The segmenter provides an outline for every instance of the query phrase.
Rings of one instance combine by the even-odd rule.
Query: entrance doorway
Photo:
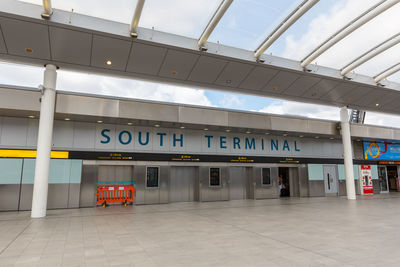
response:
[[[398,191],[398,175],[397,166],[386,166],[387,172],[387,177],[389,186],[389,190],[392,191]]]
[[[280,197],[290,197],[290,187],[289,172],[289,168],[285,167],[279,167],[278,182],[279,187],[280,191]]]
[[[388,183],[388,179],[387,175],[386,166],[379,166],[378,169],[378,176],[380,189],[380,193],[388,193],[389,191]]]

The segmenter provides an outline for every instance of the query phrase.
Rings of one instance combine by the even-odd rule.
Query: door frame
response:
[[[388,181],[387,166],[385,165],[378,166],[380,165],[377,166],[378,170],[378,178],[380,189],[380,193],[389,193],[389,185]],[[380,168],[385,168],[385,172],[386,186],[387,190],[386,191],[382,191],[381,189],[381,185],[379,179],[379,174],[380,176],[379,169]]]
[[[323,177],[325,193],[328,197],[330,195],[334,195],[338,196],[339,194],[339,183],[338,170],[338,166],[334,164],[323,164]],[[327,177],[325,177],[325,167],[333,167],[333,168],[335,171],[335,176],[336,192],[327,192],[327,188],[328,186],[327,181]]]

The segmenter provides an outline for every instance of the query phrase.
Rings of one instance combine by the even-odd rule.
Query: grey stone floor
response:
[[[355,201],[348,201],[344,198],[301,198],[266,200],[251,200],[205,203],[181,203],[160,205],[77,209],[71,210],[51,210],[45,219],[30,219],[30,212],[0,212],[0,266],[400,266],[400,195],[392,194],[361,198]]]

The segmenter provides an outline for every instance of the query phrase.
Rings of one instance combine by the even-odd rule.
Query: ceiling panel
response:
[[[364,105],[368,106],[373,105],[374,108],[376,108],[376,103],[381,104],[382,100],[387,99],[385,98],[389,97],[389,93],[387,92],[383,89],[377,89],[379,90],[373,89],[371,89],[361,97],[359,99],[355,99],[354,102],[355,105]]]
[[[53,60],[69,63],[83,65],[90,65],[91,48],[92,38],[91,34],[78,31],[55,27],[49,27],[50,34],[51,52]]]
[[[106,37],[95,35],[93,35],[92,53],[91,60],[91,65],[96,67],[100,67],[110,69],[121,70],[121,71],[125,70],[126,65],[131,45],[131,42],[123,40]],[[106,63],[108,60],[112,62],[111,66]]]
[[[320,78],[319,78],[311,76],[303,76],[298,79],[284,91],[284,94],[295,96],[301,96],[311,87],[317,83],[322,79]]]
[[[217,78],[219,74],[227,63],[227,61],[207,56],[201,56],[189,76],[188,80],[192,81],[199,82],[213,83]]]
[[[231,87],[237,87],[247,76],[254,67],[253,65],[247,64],[232,61],[228,63],[228,64],[224,69],[217,79],[215,83],[216,84]]]
[[[359,86],[350,90],[345,94],[344,94],[335,101],[348,104],[353,104],[358,105],[358,103],[362,103],[364,105],[366,104],[361,100],[371,91],[371,87]]]
[[[165,48],[133,42],[132,45],[131,51],[128,62],[127,69],[128,72],[133,72],[137,73],[153,75],[157,75],[165,56],[167,49]]]
[[[396,108],[396,107],[400,107],[399,102],[400,104],[400,95],[396,93],[395,92],[395,96],[390,97],[390,101],[386,102],[380,106],[382,107],[380,108],[392,110]]]
[[[3,36],[3,33],[1,29],[1,23],[0,25],[0,53],[4,53],[3,54],[7,53],[7,51]]]
[[[328,93],[331,90],[337,86],[341,82],[331,80],[329,79],[322,79],[322,80],[313,86],[303,94],[304,97],[317,99]]]
[[[177,79],[186,80],[193,68],[196,62],[200,55],[170,49],[167,54],[163,63],[160,70],[159,75],[165,77]]]
[[[358,86],[358,85],[351,83],[344,82],[340,82],[337,86],[328,92],[319,99],[330,101],[335,101],[342,96],[343,96],[348,93],[352,90]]]
[[[281,71],[271,79],[263,89],[263,91],[266,91],[274,93],[281,93],[300,77],[300,75],[293,72]]]
[[[0,18],[1,27],[8,50],[8,54],[33,58],[50,59],[49,45],[48,26],[41,24],[27,22],[13,19],[5,18]]]
[[[249,75],[246,78],[239,86],[241,88],[255,90],[261,90],[268,81],[273,78],[273,76],[277,74],[278,70],[270,68],[268,68],[257,66],[257,67],[253,69]]]

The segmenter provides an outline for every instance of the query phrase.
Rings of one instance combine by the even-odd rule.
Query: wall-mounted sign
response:
[[[365,141],[363,142],[364,150],[364,159],[371,160],[400,160],[400,144],[396,143],[382,142],[373,142]]]
[[[372,195],[373,193],[372,173],[371,172],[371,165],[360,165],[360,178],[361,176],[360,183],[360,190],[362,195]]]

